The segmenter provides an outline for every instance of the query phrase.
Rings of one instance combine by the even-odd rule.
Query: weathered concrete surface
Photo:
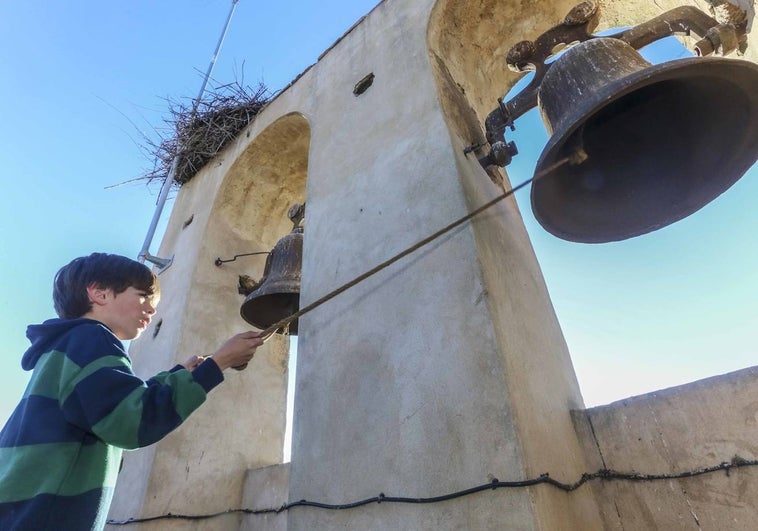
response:
[[[504,377],[524,462],[524,475],[532,478],[549,471],[553,478],[571,482],[586,469],[568,410],[583,407],[570,359],[529,241],[524,237],[525,233],[515,201],[510,199],[500,208],[493,208],[472,223],[479,261],[504,369]],[[469,144],[480,141],[477,131],[494,104],[519,78],[504,67],[504,56],[510,46],[523,39],[532,39],[561,20],[574,4],[566,2],[524,4],[480,1],[477,6],[480,16],[470,16],[471,4],[448,1],[437,3],[428,30],[429,45],[441,98],[469,209],[473,210],[500,192],[471,161],[475,156],[465,157],[462,150]],[[596,508],[589,492],[564,493],[550,488],[538,488],[532,493],[536,524],[541,529],[594,529],[600,526]],[[511,187],[508,176],[503,175],[505,187]]]
[[[163,256],[175,255],[174,264],[160,276],[163,294],[157,317],[141,339],[133,343],[130,351],[141,374],[146,377],[194,354],[210,354],[229,335],[251,328],[238,316],[243,297],[237,293],[237,276],[243,273],[260,279],[264,263],[260,256],[215,267],[215,257],[228,257],[241,252],[268,250],[292,228],[285,214],[292,202],[303,202],[308,142],[308,125],[302,116],[297,115],[279,116],[263,133],[243,137],[227,151],[228,157],[219,157],[182,189],[175,206],[159,254]],[[127,454],[110,515],[112,519],[121,520],[136,516],[212,513],[240,506],[246,469],[281,463],[285,422],[288,338],[276,335],[260,349],[248,370],[238,373],[228,370],[225,382],[211,393],[206,404],[189,418],[186,424],[155,446]],[[207,529],[201,522],[161,520],[142,528],[169,529]],[[214,529],[239,529],[240,516],[228,516],[214,522]],[[162,320],[160,332],[153,338],[154,328]]]
[[[280,464],[267,467],[249,470],[245,481],[242,507],[256,510],[269,509],[279,509],[287,502],[289,489],[289,464]],[[264,529],[268,531],[287,531],[287,511],[285,510],[279,513],[245,514],[242,518],[242,525],[239,531],[255,531]]]
[[[302,318],[290,498],[339,503],[385,494],[417,497],[445,494],[486,482],[488,477],[520,479],[550,470],[558,476],[574,477],[585,469],[568,410],[581,406],[581,398],[548,296],[515,205],[511,200],[366,282]],[[460,11],[469,10],[474,21],[487,20],[496,4],[452,3],[434,8],[433,2],[386,2],[380,5],[318,64],[318,75],[305,75],[298,83],[359,78],[371,71],[377,75],[372,88],[358,99],[339,91],[313,91],[320,96],[315,112],[334,116],[326,121],[310,115],[312,134],[302,298],[309,302],[419,240],[501,192],[473,158],[462,157],[462,148],[471,140],[458,135],[455,117],[469,108],[450,101],[434,69],[450,56],[431,61],[439,38],[468,43],[469,34],[453,32]],[[291,529],[495,528],[505,525],[518,529],[599,528],[600,519],[589,494],[568,495],[540,488],[496,492],[444,504],[368,507],[348,512],[303,509],[289,515]],[[480,83],[465,95],[495,103],[500,89],[495,83]],[[522,9],[540,20],[545,10],[533,4]],[[490,22],[494,28],[508,18],[506,9]],[[363,150],[348,149],[356,142]]]
[[[504,173],[485,174],[474,157],[465,157],[462,148],[483,138],[482,121],[518,78],[504,67],[503,55],[514,42],[535,37],[561,20],[575,2],[522,2],[518,0],[385,0],[264,110],[239,139],[180,190],[158,255],[176,257],[162,277],[161,332],[153,338],[158,319],[131,350],[140,373],[147,376],[193,354],[207,354],[229,335],[249,327],[239,317],[238,275],[262,276],[263,259],[250,258],[215,267],[214,258],[269,249],[292,228],[285,214],[291,203],[307,201],[301,304],[311,302],[496,196],[509,181]],[[301,318],[292,464],[289,470],[289,499],[344,503],[378,495],[423,497],[447,494],[495,479],[520,480],[547,472],[560,481],[573,482],[584,471],[601,468],[602,460],[581,422],[576,432],[569,412],[584,409],[573,369],[538,266],[515,203],[510,199]],[[207,514],[274,500],[288,479],[281,463],[285,418],[287,340],[278,336],[263,347],[247,371],[231,374],[182,428],[157,445],[127,455],[110,517],[117,519],[170,513]],[[497,490],[430,505],[376,504],[344,512],[301,507],[282,517],[255,520],[234,513],[208,521],[157,521],[140,529],[229,529],[250,528],[327,529],[590,529],[615,528],[606,491],[586,488],[567,494],[543,485],[529,489]],[[605,1],[601,27],[638,23],[680,3]],[[656,495],[620,492],[618,503],[628,516],[666,497],[659,486]],[[375,83],[359,98],[351,94],[354,84],[371,72]],[[632,436],[612,425],[598,441]],[[601,511],[592,493],[603,498]]]
[[[758,366],[732,373],[590,409],[579,416],[579,423],[588,422],[583,428],[585,452],[594,470],[605,468],[621,472],[672,475],[714,466],[738,458],[755,461],[758,457]],[[758,467],[742,467],[726,473],[721,471],[690,478],[649,482],[594,482],[591,486],[600,505],[605,529],[642,530],[710,530],[753,531],[758,521]]]

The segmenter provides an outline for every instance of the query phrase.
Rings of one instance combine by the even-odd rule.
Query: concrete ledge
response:
[[[731,462],[735,457],[750,461],[758,459],[758,366],[627,399],[605,406],[589,409],[577,414],[577,430],[582,436],[588,464],[621,472],[674,475]],[[689,478],[640,482],[619,481],[593,482],[592,487],[601,509],[605,529],[708,529],[753,530],[758,519],[758,507],[755,502],[758,467],[747,466],[725,472],[715,472]]]

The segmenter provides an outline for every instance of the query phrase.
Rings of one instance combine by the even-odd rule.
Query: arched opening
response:
[[[198,265],[197,303],[188,305],[203,315],[192,317],[215,321],[220,329],[235,331],[252,328],[240,317],[240,308],[246,296],[240,288],[241,276],[258,282],[263,276],[267,254],[256,254],[233,259],[236,255],[269,252],[279,240],[292,230],[293,224],[287,214],[292,204],[304,204],[310,140],[310,125],[301,114],[289,114],[277,120],[260,133],[239,156],[229,170],[218,193],[210,216]],[[289,446],[286,435],[291,425],[291,396],[294,391],[293,379],[296,342],[287,335],[275,334],[259,352],[256,358],[255,371],[243,376],[238,395],[242,401],[250,403],[250,415],[241,414],[239,430],[249,432],[249,445],[256,455],[252,465],[265,466],[288,460]],[[228,261],[216,265],[217,257]]]
[[[483,121],[496,105],[498,100],[519,80],[520,76],[508,70],[505,61],[506,54],[513,45],[522,40],[534,38],[562,19],[576,2],[563,0],[558,2],[499,2],[495,0],[479,0],[472,2],[457,0],[439,0],[434,7],[427,31],[428,47],[444,111],[451,131],[459,136],[464,145],[481,142],[483,138]]]
[[[515,194],[533,245],[538,257],[569,347],[585,401],[590,407],[754,365],[753,347],[756,339],[753,303],[758,295],[751,266],[755,259],[755,234],[758,218],[747,199],[758,192],[758,167],[754,166],[730,189],[696,213],[663,229],[632,239],[599,246],[570,243],[553,237],[538,224],[531,211],[529,188]],[[530,177],[548,137],[537,110],[533,109],[518,121],[516,130],[510,137],[518,143],[520,153],[508,168],[509,174]],[[691,52],[673,36],[641,49],[642,56],[654,64],[690,56]],[[529,80],[524,78],[511,90],[505,99],[515,95]]]
[[[754,365],[751,347],[755,342],[754,273],[748,265],[755,262],[755,229],[758,217],[748,203],[758,187],[757,170],[755,166],[729,190],[700,211],[664,229],[630,240],[597,246],[570,243],[551,236],[537,222],[531,212],[529,187],[516,194],[516,201],[547,284],[588,406],[595,405]],[[510,99],[528,82],[506,69],[504,57],[509,47],[520,40],[533,39],[561,19],[577,1],[544,7],[555,13],[542,13],[540,19],[553,22],[542,26],[534,24],[536,7],[517,5],[495,11],[493,2],[478,2],[477,10],[454,0],[439,0],[429,28],[429,45],[450,129],[459,136],[460,147],[483,141],[483,119],[496,106],[497,98]],[[520,151],[506,170],[513,186],[529,178],[548,138],[536,108],[516,121],[516,131],[508,134]],[[631,9],[618,9],[612,2],[601,2],[601,28],[638,24],[682,3],[668,1]],[[654,64],[691,54],[673,37],[642,50],[648,60]],[[489,15],[485,19],[465,15],[480,9]],[[758,49],[752,43],[744,58],[754,58]]]

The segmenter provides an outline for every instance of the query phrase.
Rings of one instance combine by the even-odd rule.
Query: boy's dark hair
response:
[[[93,308],[87,293],[87,287],[92,285],[104,289],[112,289],[116,295],[131,287],[144,291],[149,295],[159,294],[159,285],[157,277],[147,266],[124,256],[102,253],[94,253],[88,256],[76,258],[58,271],[54,279],[53,298],[55,311],[61,319],[70,319],[82,317]]]

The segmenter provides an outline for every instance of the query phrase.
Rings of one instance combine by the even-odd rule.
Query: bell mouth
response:
[[[299,309],[299,293],[272,293],[268,294],[249,296],[241,307],[240,312],[242,318],[251,325],[262,330],[266,329],[278,322],[296,313]],[[289,335],[297,335],[298,329],[298,320],[296,319],[290,323],[287,331]]]
[[[565,164],[535,180],[532,186],[531,203],[535,217],[547,231],[562,239],[585,243],[601,243],[626,239],[650,232],[675,222],[697,211],[732,186],[758,160],[758,65],[740,60],[708,57],[681,59],[643,69],[603,87],[586,97],[571,111],[577,118],[563,121],[548,142],[536,166],[535,175],[582,149],[588,157],[580,164]]]

